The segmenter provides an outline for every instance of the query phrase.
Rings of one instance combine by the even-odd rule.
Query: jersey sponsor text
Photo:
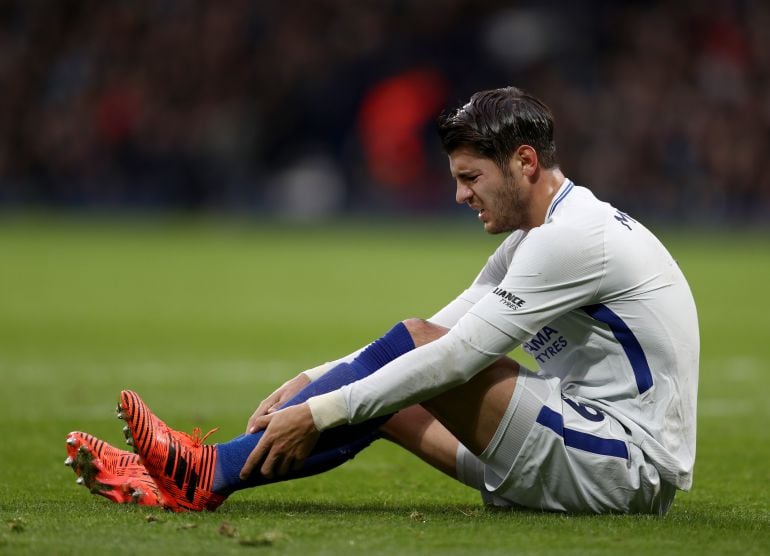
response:
[[[492,293],[500,297],[500,301],[512,310],[516,310],[520,308],[525,304],[525,300],[524,300],[518,296],[499,287],[496,287]]]
[[[527,342],[523,343],[523,349],[535,358],[541,364],[555,356],[565,348],[569,344],[563,335],[559,335],[559,331],[546,325],[534,336]]]

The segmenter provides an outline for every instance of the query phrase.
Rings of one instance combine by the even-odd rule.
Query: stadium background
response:
[[[112,554],[243,554],[243,543],[283,554],[693,554],[766,554],[770,541],[770,404],[769,343],[770,209],[770,51],[763,37],[770,26],[770,4],[761,0],[521,2],[453,0],[118,1],[110,0],[0,0],[0,550],[2,554],[64,554],[91,549]],[[557,143],[565,173],[643,221],[662,237],[689,279],[698,305],[701,341],[697,461],[693,491],[679,494],[666,519],[631,516],[572,516],[483,510],[477,495],[386,442],[378,442],[349,464],[323,476],[236,493],[216,514],[169,515],[145,508],[117,507],[75,485],[72,471],[62,466],[66,432],[83,429],[120,446],[123,438],[113,412],[118,391],[133,387],[170,425],[182,430],[222,428],[212,440],[222,442],[242,432],[245,418],[264,394],[301,370],[354,350],[404,317],[429,315],[464,288],[501,238],[483,235],[472,212],[454,205],[454,187],[432,128],[435,115],[443,106],[456,106],[477,89],[519,85],[548,101],[557,115]]]
[[[770,212],[770,52],[766,39],[770,9],[764,1],[673,2],[651,1],[520,2],[453,0],[393,1],[295,0],[287,2],[236,0],[212,2],[64,0],[1,1],[0,12],[0,207],[15,209],[42,205],[70,209],[187,209],[302,219],[332,218],[349,213],[447,213],[455,211],[444,157],[436,143],[432,122],[442,107],[455,107],[475,90],[515,84],[543,98],[555,111],[561,164],[571,178],[642,218],[681,224],[766,223]]]

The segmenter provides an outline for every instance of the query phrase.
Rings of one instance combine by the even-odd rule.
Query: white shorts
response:
[[[539,376],[522,367],[508,408],[488,447],[477,457],[461,445],[457,454],[457,472],[459,480],[480,490],[485,502],[497,505],[520,506],[542,510],[587,513],[605,513],[612,512],[665,514],[673,501],[675,488],[661,480],[657,470],[645,457],[640,448],[632,443],[630,435],[619,422],[610,416],[562,392],[559,378]]]

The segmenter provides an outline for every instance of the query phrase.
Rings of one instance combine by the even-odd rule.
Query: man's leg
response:
[[[508,358],[502,358],[479,373],[466,383],[445,392],[421,404],[433,416],[461,443],[476,455],[480,455],[489,444],[509,406],[516,384],[516,379],[520,368],[518,363]],[[408,319],[405,323],[417,347],[431,342],[446,334],[447,329],[424,320],[416,319]]]
[[[435,468],[473,488],[480,490],[485,501],[489,503],[500,503],[484,489],[483,464],[477,458],[489,445],[510,404],[519,371],[519,364],[508,358],[502,358],[467,382],[420,405],[401,410],[381,427],[383,436],[413,453]],[[446,329],[418,319],[404,321],[417,346],[433,341],[446,333]]]
[[[254,472],[247,480],[240,479],[240,473],[246,460],[261,438],[263,431],[252,434],[243,435],[217,447],[216,475],[213,486],[215,491],[226,493],[275,481],[298,478],[326,471],[341,464],[350,459],[380,436],[379,428],[390,416],[384,416],[358,425],[339,427],[322,434],[316,446],[300,470],[293,471],[282,477],[268,478]],[[282,408],[300,404],[312,397],[332,391],[370,375],[389,362],[414,349],[415,344],[405,323],[398,323],[392,329],[361,352],[350,364],[342,363],[305,387],[280,407]]]
[[[202,501],[201,493],[208,496],[217,490],[225,495],[239,488],[270,482],[260,477],[244,482],[225,484],[221,490],[213,488],[215,481],[213,463],[217,458],[212,446],[202,446],[202,441],[172,430],[154,416],[138,398],[133,395],[121,401],[121,415],[129,417],[131,442],[137,444],[147,463],[150,458],[159,459],[152,466],[156,471],[155,478],[161,477],[169,486],[173,484],[179,492],[180,509],[214,509],[225,497],[218,494]],[[516,362],[503,359],[491,369],[483,372],[464,386],[464,390],[478,392],[469,398],[463,397],[462,403],[470,413],[463,411],[463,415],[475,415],[471,424],[450,411],[438,418],[446,425],[458,428],[452,433],[437,434],[441,429],[437,423],[430,424],[425,413],[421,422],[427,425],[423,431],[423,443],[430,439],[431,447],[424,445],[420,454],[419,439],[413,448],[416,453],[454,477],[453,463],[457,450],[457,438],[470,447],[483,446],[494,432],[504,409],[503,399],[509,399],[515,383]],[[381,340],[387,339],[385,349],[367,350],[364,354],[364,367],[358,366],[354,377],[342,366],[339,373],[330,370],[330,376],[310,384],[298,401],[338,387],[369,374],[411,348],[431,342],[446,333],[447,329],[419,319],[410,319],[398,325]],[[281,479],[296,478],[330,469],[351,458],[379,435],[378,428],[382,419],[352,427],[341,427],[329,432],[301,471]],[[256,434],[244,444],[243,437],[238,437],[235,454],[244,453],[232,467],[238,470],[260,435]],[[439,411],[442,406],[456,403],[456,394],[446,393],[425,405],[432,411]],[[407,444],[409,434],[419,437],[420,431],[407,421],[402,421],[412,432],[401,431],[398,436],[400,442]],[[193,466],[187,464],[190,450],[202,452]],[[172,444],[179,449],[179,453],[172,453]],[[503,408],[498,416],[496,409],[498,405]],[[468,399],[474,400],[468,409]],[[245,444],[252,445],[247,449],[242,449]],[[395,332],[397,337],[388,337]],[[208,460],[212,465],[203,465]],[[163,450],[157,448],[167,444]]]
[[[456,455],[460,444],[456,437],[451,433],[432,415],[419,404],[400,411],[394,415],[380,428],[383,438],[392,441],[416,455],[435,468],[441,471],[452,478],[457,478]]]
[[[164,499],[173,510],[214,510],[233,491],[251,486],[307,476],[329,470],[352,458],[380,435],[378,428],[388,417],[383,417],[353,426],[340,427],[324,433],[301,469],[291,471],[283,477],[267,478],[255,473],[246,481],[239,479],[239,473],[248,456],[261,438],[262,432],[240,436],[227,443],[219,445],[204,445],[198,433],[192,437],[169,428],[165,423],[156,417],[134,392],[123,391],[119,407],[119,417],[127,421],[126,432],[128,440],[140,455],[148,471],[165,495]],[[415,347],[410,333],[403,323],[399,323],[382,337],[371,344],[349,364],[342,364],[307,386],[283,406],[301,403],[310,397],[334,390],[369,375],[387,363]]]

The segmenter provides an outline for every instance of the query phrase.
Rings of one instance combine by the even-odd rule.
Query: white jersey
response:
[[[470,379],[473,375],[520,344],[539,363],[540,373],[560,377],[562,391],[603,410],[620,421],[666,481],[682,490],[690,488],[695,454],[696,403],[699,355],[699,339],[696,309],[688,284],[673,258],[653,234],[632,218],[597,198],[588,190],[566,179],[549,206],[544,224],[527,232],[513,232],[490,258],[470,288],[430,320],[452,328],[445,337],[407,353],[369,377],[310,401],[311,409],[319,429],[345,422],[358,422],[417,403]]]

